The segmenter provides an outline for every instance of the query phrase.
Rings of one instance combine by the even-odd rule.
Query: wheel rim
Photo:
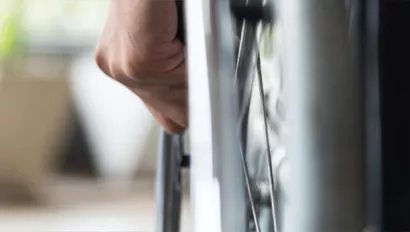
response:
[[[191,184],[194,199],[199,185],[197,175],[204,175],[200,169],[205,167],[204,163],[208,163],[208,170],[213,170],[214,178],[219,181],[216,185],[223,189],[217,189],[221,201],[222,207],[216,210],[222,212],[220,226],[223,231],[270,231],[269,226],[278,231],[275,201],[273,162],[272,162],[269,148],[270,142],[265,138],[263,149],[266,153],[263,157],[268,168],[267,183],[264,178],[250,175],[248,166],[253,163],[248,161],[250,156],[246,144],[249,136],[247,123],[253,82],[256,78],[260,90],[264,88],[261,73],[261,64],[256,59],[259,55],[259,49],[254,49],[258,42],[257,33],[260,23],[243,21],[239,23],[243,28],[239,42],[239,48],[235,50],[233,30],[229,36],[226,28],[233,28],[234,24],[232,18],[228,17],[221,18],[223,14],[217,11],[229,12],[229,1],[205,1],[202,6],[196,4],[197,10],[201,7],[212,9],[216,17],[209,19],[192,9],[196,3],[188,3],[188,18],[196,16],[200,21],[209,23],[212,33],[204,34],[202,38],[193,38],[196,33],[192,33],[188,40],[189,47],[194,49],[188,49],[189,57],[198,56],[199,41],[203,40],[203,54],[207,59],[201,63],[197,60],[191,58],[189,67],[196,67],[189,70],[192,76],[200,75],[197,67],[206,64],[203,68],[202,73],[207,73],[211,78],[199,85],[198,77],[190,83],[191,118],[193,119],[191,132],[206,130],[195,122],[195,119],[202,118],[201,122],[204,126],[204,113],[215,118],[225,116],[225,120],[220,118],[216,121],[230,122],[228,127],[225,123],[223,131],[211,124],[215,122],[209,119],[211,131],[207,132],[207,136],[191,134],[192,143],[191,150],[195,150],[196,142],[198,149],[208,147],[208,152],[201,151],[201,167],[195,165],[197,159],[193,157],[192,169],[195,182]],[[231,106],[230,115],[218,115],[215,105],[223,105],[212,101],[214,96],[210,96],[205,93],[199,98],[199,88],[208,87],[207,93],[219,94],[219,99],[231,99],[224,104]],[[268,183],[269,189],[268,200],[257,202],[257,195],[261,196],[264,192],[255,187],[260,185],[259,181],[263,184]],[[241,169],[233,171],[218,167],[218,163],[230,163],[233,167],[232,162],[238,164]],[[194,107],[202,101],[202,105],[209,105],[209,111],[199,114],[200,109]],[[270,214],[263,224],[265,229],[261,230],[260,218],[263,214]],[[267,120],[263,120],[265,137],[272,132],[268,129]],[[234,72],[233,52],[238,50],[236,70]],[[226,142],[219,141],[233,136],[234,139],[228,142],[230,146],[228,150]],[[203,141],[195,141],[195,137],[203,139],[208,136],[208,145]],[[188,32],[194,28],[193,22],[188,22]],[[231,196],[234,191],[237,199],[232,205]],[[240,209],[227,213],[234,204]],[[236,221],[246,222],[234,229]],[[214,64],[215,60],[229,62],[224,64]],[[224,181],[224,179],[230,181],[236,178],[236,185]],[[262,100],[262,109],[266,110],[266,102]],[[206,45],[216,50],[206,50]],[[269,211],[264,205],[269,202]],[[263,90],[256,95],[264,95]],[[196,29],[201,25],[195,24]],[[246,92],[250,93],[247,99]],[[246,220],[237,220],[242,217]],[[221,84],[221,79],[226,82]],[[234,109],[237,104],[239,109]],[[237,205],[242,201],[242,206]],[[199,231],[203,226],[198,226]],[[212,176],[207,180],[213,180]],[[213,223],[218,224],[217,219]],[[225,150],[220,154],[218,151]],[[263,117],[267,116],[265,111]],[[232,55],[227,57],[227,53]],[[259,67],[259,71],[254,67]],[[224,56],[227,60],[222,59]]]
[[[287,166],[287,152],[291,153],[292,165],[297,170],[294,181],[297,191],[292,197],[292,206],[297,212],[294,230],[288,228],[283,231],[298,231],[304,229],[308,231],[344,231],[359,231],[364,224],[363,206],[360,202],[363,196],[363,176],[359,168],[363,165],[364,145],[359,135],[363,134],[362,112],[358,107],[363,97],[355,67],[350,65],[356,61],[349,60],[350,51],[357,47],[355,35],[350,33],[350,22],[345,21],[344,2],[339,0],[315,1],[292,0],[279,2],[287,38],[285,63],[286,75],[291,96],[288,103],[278,95],[273,98],[279,99],[276,107],[289,106],[289,116],[294,125],[290,125],[290,131],[296,134],[289,144],[286,140],[287,127],[282,125],[284,115],[277,113],[279,120],[271,125],[273,132],[268,129],[267,110],[267,99],[261,101],[263,118],[260,126],[263,136],[261,147],[265,150],[253,151],[265,155],[252,157],[248,139],[251,126],[238,127],[237,123],[243,116],[244,122],[253,121],[252,112],[242,106],[248,102],[235,85],[234,56],[234,40],[231,29],[233,24],[229,14],[229,0],[207,0],[200,3],[188,2],[192,8],[196,4],[201,14],[188,8],[188,14],[191,21],[196,18],[203,23],[201,43],[202,54],[194,49],[198,44],[198,38],[188,36],[189,57],[204,56],[203,65],[200,60],[190,59],[190,73],[194,78],[190,83],[191,115],[193,120],[192,133],[201,132],[207,124],[210,128],[205,136],[201,133],[192,136],[193,144],[192,149],[200,152],[202,157],[193,158],[193,169],[198,172],[192,180],[193,192],[199,192],[196,181],[206,175],[199,173],[210,171],[208,180],[215,180],[215,192],[218,208],[214,209],[215,215],[214,221],[215,227],[224,232],[239,231],[271,231],[269,220],[277,232],[282,230],[283,204],[288,203],[287,186],[276,185],[275,179],[282,179],[281,171]],[[262,205],[255,201],[258,194],[265,200],[263,192],[258,190],[264,188],[263,181],[267,182],[269,187],[268,202],[271,209],[267,217]],[[259,88],[259,97],[265,99],[263,73],[260,67],[256,74],[254,90]],[[254,163],[265,163],[268,170],[265,178],[261,181],[254,179],[253,174],[260,172]],[[339,112],[336,106],[345,107],[344,118],[351,124],[337,124],[335,112]],[[333,186],[331,181],[342,175],[350,188],[345,186],[338,191],[337,186]],[[326,123],[315,122],[315,111],[319,107],[333,109],[320,111]],[[272,133],[278,133],[279,142],[270,150],[271,137]],[[353,98],[342,98],[336,95],[352,90],[354,94]],[[201,221],[198,215],[197,226],[198,231],[206,227],[206,223]],[[194,31],[198,24],[193,22],[188,22],[188,30]],[[348,174],[344,173],[342,168],[353,167],[354,171]],[[349,196],[351,201],[341,204],[344,194]],[[337,209],[329,213],[325,201]],[[333,38],[335,34],[340,35],[339,39],[326,41],[327,36]],[[195,106],[202,101],[205,105],[206,111]],[[260,220],[254,220],[262,216],[267,218],[263,227]],[[331,164],[337,163],[337,170],[328,169]],[[350,221],[342,225],[336,219],[342,219]],[[237,83],[246,83],[246,79],[237,78]],[[203,196],[199,196],[194,202],[204,201]],[[206,93],[199,97],[201,89],[206,88]],[[320,98],[321,91],[326,92],[326,98]],[[205,80],[201,85],[198,79],[200,75]],[[259,63],[255,59],[256,66],[263,66],[263,61]],[[288,144],[289,152],[284,148],[283,143]],[[345,146],[349,146],[349,152],[344,151]],[[320,140],[329,141],[329,146]],[[199,140],[205,138],[208,144]],[[245,57],[253,55],[245,52]],[[231,164],[221,168],[221,164]],[[234,168],[238,164],[242,169]],[[353,217],[349,209],[357,216]],[[249,226],[253,220],[254,227]],[[332,73],[336,69],[340,73]],[[340,90],[334,87],[340,85]],[[244,196],[250,196],[247,201]],[[198,68],[205,64],[203,69]]]

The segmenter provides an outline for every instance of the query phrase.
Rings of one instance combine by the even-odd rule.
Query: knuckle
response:
[[[138,54],[129,51],[124,55],[122,67],[124,73],[128,76],[137,79],[141,80],[144,76],[148,75],[145,68],[144,59],[138,59]]]
[[[108,75],[110,75],[109,66],[107,60],[105,49],[101,48],[102,47],[97,47],[96,51],[95,52],[94,58],[97,65],[102,71]]]
[[[114,39],[110,40],[103,38],[98,45],[95,52],[95,60],[99,68],[108,76],[126,85],[125,83],[130,83],[134,85],[142,84],[150,81],[150,78],[158,75],[161,71],[160,65],[156,65],[157,59],[152,56],[153,45],[146,41],[141,40],[137,43],[131,38],[124,40],[123,35],[116,35]]]
[[[117,51],[113,53],[109,51],[113,51],[112,49],[108,48],[97,47],[95,54],[95,60],[98,67],[108,76],[124,85],[128,86],[130,85],[135,86],[143,81],[144,81],[144,76],[146,76],[146,72],[144,66],[144,60],[138,60],[136,55],[128,51],[131,49],[125,49],[126,52]]]

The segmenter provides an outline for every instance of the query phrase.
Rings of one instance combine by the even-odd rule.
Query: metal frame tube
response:
[[[191,156],[191,198],[194,215],[194,232],[246,232],[246,198],[238,139],[236,131],[238,112],[238,106],[233,84],[234,76],[234,54],[232,24],[229,13],[229,0],[186,0],[188,51],[190,122]]]
[[[183,154],[180,151],[179,143],[176,143],[179,139],[178,135],[170,135],[163,131],[161,131],[159,143],[159,147],[157,157],[156,184],[156,195],[157,225],[156,232],[179,232],[180,230],[182,195],[182,171],[181,162]]]

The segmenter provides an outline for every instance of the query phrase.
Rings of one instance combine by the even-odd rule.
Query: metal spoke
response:
[[[264,158],[259,156],[258,165],[255,175],[259,180],[263,174],[264,170],[266,169],[264,164],[265,164]],[[265,32],[266,28],[262,23],[261,25],[261,29],[258,35],[258,38],[261,38]],[[259,50],[260,46],[258,41],[255,45],[255,49],[258,53],[257,57],[258,56],[259,56],[260,51]],[[264,115],[264,117],[270,116],[268,115]],[[262,150],[264,149],[261,149],[260,153],[262,153]],[[258,68],[256,65],[256,69]],[[260,74],[258,73],[257,73],[258,75]]]
[[[242,165],[244,173],[246,186],[252,213],[256,229],[256,232],[260,232],[260,226],[256,210],[255,202],[254,200],[255,198],[253,194],[251,181],[249,173],[249,170],[246,159],[246,154],[243,150],[243,145],[241,142],[240,146],[240,150],[242,161]],[[245,115],[250,103],[251,94],[249,94],[249,97],[244,102],[243,107],[241,107],[240,115],[238,125],[238,137],[240,137],[240,132],[242,131],[242,127],[244,123],[244,121]],[[253,82],[253,76],[252,74],[251,81],[251,86]]]
[[[244,119],[247,118],[247,114],[250,102],[251,94],[252,91],[253,75],[251,75],[250,87],[251,89],[249,94],[247,98],[240,101],[243,105],[240,109],[240,111],[237,134],[241,142],[240,145],[240,151],[242,160],[242,164],[248,196],[253,218],[254,224],[255,222],[256,232],[261,232],[260,227],[259,221],[257,215],[256,209],[251,182],[248,166],[246,160],[246,155],[243,150],[244,150],[244,145],[241,139],[241,135],[242,127],[244,123]],[[239,80],[240,69],[244,62],[245,51],[247,42],[246,42],[248,26],[245,19],[242,24],[241,34],[236,67],[235,78],[235,85],[237,80]],[[241,96],[245,97],[245,93]],[[246,76],[248,73],[245,73]]]
[[[264,127],[266,143],[268,166],[269,175],[270,193],[270,197],[272,210],[272,214],[274,229],[275,232],[278,232],[277,221],[276,213],[275,200],[275,185],[274,181],[272,159],[269,139],[269,135],[268,124],[266,114],[267,116],[266,107],[266,103],[263,95],[264,91],[263,81],[261,68],[260,53],[258,52],[256,59],[257,73],[258,77],[259,89],[262,105],[262,110],[264,118]]]
[[[258,184],[259,178],[251,178],[248,165],[246,152],[247,148],[246,144],[248,133],[246,128],[248,120],[253,88],[253,84],[256,70],[258,77],[259,89],[262,104],[264,125],[269,173],[269,200],[272,215],[274,232],[278,232],[276,209],[275,184],[269,136],[266,103],[264,96],[264,88],[263,84],[260,60],[260,54],[259,50],[257,24],[243,20],[241,23],[241,28],[237,54],[234,84],[237,88],[239,92],[240,111],[237,134],[240,141],[240,153],[242,160],[242,165],[250,208],[252,214],[256,232],[261,232],[261,228],[259,220],[258,204],[262,202],[255,202],[257,197],[256,195],[260,195],[255,188]],[[261,174],[261,165],[258,165],[257,174]],[[263,162],[262,156],[259,160]],[[262,28],[261,34],[264,30]]]
[[[240,146],[240,151],[242,159],[242,164],[244,172],[245,180],[250,203],[251,207],[252,214],[256,229],[256,232],[261,232],[259,221],[257,215],[256,208],[254,200],[255,199],[252,192],[252,186],[250,181],[249,172],[246,160],[245,154],[242,149],[242,146]]]
[[[239,40],[239,47],[237,57],[235,73],[234,85],[236,85],[239,77],[239,71],[242,64],[243,55],[244,51],[245,41],[247,29],[247,24],[246,20],[243,20],[242,24],[241,33]]]

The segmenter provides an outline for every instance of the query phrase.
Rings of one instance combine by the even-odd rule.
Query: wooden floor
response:
[[[117,181],[112,183],[98,183],[89,181],[67,180],[55,182],[45,189],[43,196],[43,202],[37,205],[3,206],[0,207],[0,232],[117,232],[155,232],[155,218],[154,187],[152,180],[143,180],[132,183],[122,183]],[[190,231],[189,216],[189,207],[187,197],[184,198],[182,231]]]

